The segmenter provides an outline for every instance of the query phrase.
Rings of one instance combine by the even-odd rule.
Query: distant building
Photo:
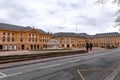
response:
[[[105,47],[109,46],[113,47],[111,46],[118,47],[120,46],[120,33],[116,32],[112,32],[110,33],[103,33],[97,34],[93,36],[90,38],[89,39],[93,44],[94,46],[99,47]]]
[[[67,32],[63,33],[64,32],[60,33],[62,32],[53,34],[53,37],[59,41],[60,43],[59,42],[59,47],[64,48],[78,48],[85,47],[86,42],[90,43],[91,42],[92,43],[94,47],[109,47],[107,46],[112,47],[112,46],[115,47],[119,47],[120,45],[120,33],[116,32],[106,33],[102,33],[94,35],[89,35],[85,33],[78,33],[80,34],[72,33],[65,33]]]
[[[62,48],[78,48],[85,47],[86,40],[87,38],[83,36],[79,35],[81,34],[72,33],[68,33],[64,32],[64,34],[62,31],[61,33],[57,33],[53,34],[53,38],[59,41],[59,47]]]
[[[28,26],[29,27],[25,27],[14,25],[2,23],[0,23],[0,50],[34,50],[38,49],[47,48],[47,42],[51,39],[52,35],[47,33],[40,29],[35,29],[34,27],[32,28]]]

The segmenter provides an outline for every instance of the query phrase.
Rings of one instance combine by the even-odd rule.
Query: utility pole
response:
[[[77,33],[77,23],[76,25],[76,35]]]
[[[75,42],[76,44],[77,40],[77,23],[76,25],[76,32],[75,39],[76,37]],[[77,45],[74,46],[77,47]]]

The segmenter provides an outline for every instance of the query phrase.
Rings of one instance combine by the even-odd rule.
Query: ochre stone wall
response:
[[[32,30],[21,31],[17,30],[0,30],[0,50],[34,50],[38,49],[47,48],[47,42],[51,39],[52,35],[50,34],[46,34],[48,33],[43,34],[39,32],[38,32],[34,29]]]

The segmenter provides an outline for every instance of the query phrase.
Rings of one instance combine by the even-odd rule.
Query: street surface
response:
[[[91,53],[91,54],[75,56],[66,58],[59,59],[43,62],[27,65],[15,67],[3,69],[0,69],[0,80],[120,80],[120,67],[119,69],[120,61],[120,49],[110,49],[112,50],[107,51],[109,50],[99,53],[101,52],[94,54]]]

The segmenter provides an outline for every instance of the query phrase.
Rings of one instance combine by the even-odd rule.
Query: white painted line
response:
[[[21,72],[13,74],[2,76],[1,75],[0,79],[13,76],[18,75],[23,73]]]
[[[6,75],[6,77],[8,77],[18,75],[23,73],[21,72],[17,72],[19,73],[9,74],[11,75]]]
[[[69,61],[72,62],[76,62],[80,60],[72,60],[74,61]]]
[[[114,80],[116,76],[120,73],[120,64],[111,74],[104,79],[105,80]]]
[[[13,76],[22,74],[24,72],[17,72],[19,73],[9,74],[11,75],[6,75],[2,73],[0,73],[2,76],[1,75],[0,79]],[[43,67],[38,68],[40,69],[43,69],[52,67],[62,65],[60,64],[56,64],[54,65],[47,66]]]
[[[61,65],[63,64],[54,64],[56,65],[51,65],[43,67],[41,67],[38,69],[43,69],[52,67]]]
[[[81,73],[80,70],[77,70],[77,71],[79,75],[82,79],[82,80],[86,80],[85,79]]]
[[[0,72],[0,75],[5,76],[6,76],[4,73]]]

